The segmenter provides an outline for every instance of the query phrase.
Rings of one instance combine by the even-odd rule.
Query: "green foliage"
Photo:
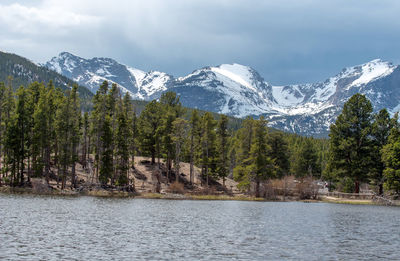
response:
[[[369,177],[373,185],[377,185],[379,189],[378,193],[383,195],[383,190],[384,176],[383,172],[385,168],[385,164],[382,160],[382,151],[383,147],[387,144],[390,131],[393,127],[393,123],[387,110],[386,109],[382,109],[374,116],[374,120],[372,124],[372,161],[373,165],[370,172]]]
[[[342,112],[338,117],[335,123],[331,125],[330,140],[330,154],[331,152],[330,162],[331,168],[336,172],[339,177],[347,177],[352,179],[355,184],[355,192],[359,192],[359,184],[368,180],[368,173],[370,173],[372,160],[372,151],[373,149],[371,137],[372,106],[370,101],[363,95],[359,94],[355,94],[345,104]]]
[[[267,141],[267,123],[262,116],[259,120],[255,121],[254,128],[254,136],[253,141],[251,145],[250,156],[248,160],[250,163],[247,168],[251,178],[255,181],[256,185],[256,189],[255,196],[258,197],[260,196],[260,182],[265,181],[269,179],[274,177],[275,169],[272,161],[268,154],[269,147]]]
[[[223,179],[223,184],[225,187],[225,180],[229,173],[228,164],[228,147],[229,143],[228,122],[228,117],[223,115],[218,122],[217,133],[216,131],[217,137],[217,153],[216,158],[217,164],[216,168],[217,176]]]
[[[115,139],[115,146],[117,162],[117,169],[118,185],[127,185],[128,181],[129,159],[129,142],[132,141],[132,133],[129,127],[129,123],[128,110],[130,109],[124,106],[129,106],[129,104],[123,104],[120,102],[118,107],[117,114],[117,123]]]
[[[101,162],[100,166],[99,175],[99,181],[104,185],[108,184],[109,181],[112,176],[113,172],[113,166],[112,143],[113,139],[112,138],[112,134],[111,119],[109,115],[106,115],[102,125],[101,128],[101,134],[100,138],[102,146],[102,152],[100,162]]]
[[[174,162],[176,177],[176,182],[179,182],[180,169],[181,155],[182,147],[186,138],[187,132],[187,128],[188,122],[185,120],[180,118],[176,118],[172,124],[173,128],[173,135],[172,139],[175,145],[175,158]]]
[[[297,152],[296,159],[294,163],[294,172],[296,177],[299,178],[303,178],[307,176],[319,177],[321,172],[319,167],[317,163],[317,155],[316,150],[313,143],[311,139],[305,139],[304,142],[300,148]]]
[[[211,113],[206,112],[203,116],[201,120],[201,138],[202,154],[200,162],[202,167],[202,172],[203,176],[207,181],[207,186],[208,184],[210,175],[212,178],[216,173],[216,159],[215,161],[216,153],[216,131],[215,133],[216,122],[213,117]]]
[[[146,105],[145,110],[140,114],[139,121],[140,128],[139,130],[139,134],[141,141],[141,147],[143,155],[150,155],[152,159],[152,164],[156,163],[155,162],[156,153],[158,150],[160,134],[159,133],[159,128],[162,120],[161,115],[163,115],[162,108],[158,102],[154,100]]]
[[[268,135],[267,122],[262,116],[259,120],[248,118],[243,122],[242,128],[238,130],[236,141],[233,143],[237,150],[236,155],[237,165],[234,169],[233,175],[235,180],[239,182],[239,187],[242,189],[249,189],[252,182],[255,182],[256,188],[255,193],[257,197],[260,195],[260,183],[275,177],[276,172],[276,168],[270,154],[271,148],[268,143]]]
[[[397,195],[400,195],[400,127],[398,123],[398,115],[395,115],[394,119],[392,122],[393,126],[391,130],[389,135],[387,144],[383,146],[382,153],[382,160],[385,165],[385,168],[383,172],[384,182],[384,188],[387,190],[394,190]]]
[[[278,178],[282,178],[284,176],[289,174],[290,166],[289,160],[290,152],[288,146],[288,142],[285,140],[284,135],[280,132],[273,132],[268,135],[268,140],[267,140],[269,147],[268,156],[269,154],[273,162],[276,170],[276,174]]]
[[[29,169],[38,177],[44,177],[49,181],[51,168],[56,169],[56,174],[62,181],[62,189],[70,180],[72,188],[76,186],[75,164],[80,160],[85,167],[90,153],[95,155],[94,167],[91,180],[106,185],[128,185],[130,181],[128,174],[135,154],[152,157],[152,162],[155,163],[155,157],[165,157],[170,168],[174,159],[175,172],[179,174],[180,162],[186,160],[191,162],[191,174],[195,165],[202,168],[202,176],[208,185],[210,179],[224,179],[230,175],[240,182],[239,187],[245,190],[275,177],[281,177],[293,169],[287,157],[293,157],[294,152],[301,151],[305,138],[274,131],[269,134],[265,119],[257,120],[250,118],[238,121],[241,125],[239,131],[232,127],[232,118],[223,115],[184,109],[175,93],[166,93],[157,101],[147,102],[137,119],[137,114],[140,110],[126,93],[123,98],[116,84],[109,87],[108,82],[103,82],[93,99],[93,111],[82,114],[81,102],[78,96],[79,86],[74,86],[62,93],[51,81],[47,86],[36,82],[25,88],[21,87],[15,96],[10,85],[0,84],[1,111],[0,116],[0,157],[7,160],[4,165],[5,179],[16,185],[22,182],[24,173],[30,173]],[[310,139],[317,155],[325,155],[323,141]],[[318,156],[317,165],[325,158]]]

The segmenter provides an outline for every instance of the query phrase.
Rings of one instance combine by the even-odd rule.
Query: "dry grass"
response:
[[[184,184],[179,182],[175,182],[171,184],[170,185],[167,190],[169,193],[184,194],[185,192]]]
[[[275,179],[268,181],[269,182],[263,184],[263,194],[265,198],[272,199],[277,199],[278,197],[282,197],[293,196],[296,192],[296,185],[295,178],[292,176],[286,176],[281,179]]]
[[[219,195],[188,195],[189,198],[195,200],[228,200],[247,201],[265,201],[265,199],[264,198],[260,198],[244,196],[237,196]]]
[[[132,193],[123,191],[116,191],[98,190],[92,190],[84,193],[84,195],[98,197],[109,197],[114,198],[112,197],[119,198],[123,198],[132,197],[136,196]]]

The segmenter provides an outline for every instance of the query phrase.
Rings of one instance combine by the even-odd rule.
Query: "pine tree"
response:
[[[11,145],[6,143],[12,142],[10,139],[12,135],[16,135],[15,131],[10,131],[9,127],[13,126],[14,120],[14,116],[16,102],[14,96],[12,89],[12,79],[9,77],[8,83],[4,90],[3,97],[0,109],[2,113],[2,121],[0,127],[2,130],[3,136],[1,140],[0,139],[0,144],[3,144],[3,151],[2,155],[0,155],[3,167],[1,171],[2,171],[7,178],[8,165],[11,164],[10,160],[15,161],[15,158],[13,158],[13,151],[11,151]],[[15,175],[15,171],[13,172]]]
[[[382,160],[385,167],[383,171],[384,185],[385,190],[394,190],[398,197],[400,194],[400,133],[400,126],[398,120],[398,114],[395,114],[392,120],[392,127],[390,131],[390,134],[388,138],[387,144],[383,146],[382,153]]]
[[[69,128],[71,127],[70,124],[71,118],[70,120],[71,99],[64,97],[58,100],[59,103],[57,107],[55,124],[56,126],[56,133],[58,157],[59,171],[58,175],[61,177],[61,189],[65,189],[67,176],[68,168],[70,164],[71,146],[70,140],[71,140]]]
[[[116,152],[115,154],[117,158],[116,162],[117,162],[116,166],[117,170],[117,184],[121,186],[122,185],[127,185],[129,180],[128,178],[129,164],[129,143],[131,140],[131,132],[129,126],[128,114],[127,109],[121,100],[118,105],[117,116],[117,123],[115,139],[115,146]]]
[[[343,111],[338,117],[335,123],[331,125],[330,132],[330,166],[340,177],[347,177],[354,181],[355,193],[359,193],[359,187],[360,183],[366,181],[371,169],[371,164],[372,160],[371,153],[372,148],[371,143],[371,130],[372,108],[371,102],[363,95],[359,94],[355,94],[344,104]]]
[[[169,178],[172,167],[172,161],[174,158],[175,151],[175,147],[172,140],[173,134],[173,122],[182,115],[184,111],[177,95],[173,92],[166,92],[161,95],[160,100],[160,105],[162,109],[163,115],[162,119],[162,123],[158,131],[160,138],[161,138],[163,154],[165,155],[167,168],[167,176],[169,180]]]
[[[108,82],[104,81],[96,93],[93,98],[93,109],[90,116],[90,121],[91,125],[90,130],[93,142],[95,155],[95,164],[96,168],[95,175],[97,180],[99,177],[99,171],[101,163],[100,159],[101,159],[104,149],[101,138],[103,130],[104,124],[105,119],[107,114],[107,103],[106,96],[108,92]]]
[[[3,160],[4,156],[3,155],[4,151],[3,150],[3,142],[5,131],[5,122],[4,117],[3,106],[5,98],[5,94],[6,88],[3,82],[0,82],[0,187],[2,184],[2,178]]]
[[[251,146],[250,155],[248,162],[250,163],[247,169],[248,174],[255,183],[256,186],[255,191],[255,196],[260,198],[260,183],[269,179],[273,177],[275,172],[272,159],[268,155],[269,147],[267,141],[267,133],[266,120],[261,116],[260,119],[255,121],[254,126],[254,136],[253,141]]]
[[[116,136],[117,120],[116,107],[118,102],[121,98],[121,96],[120,91],[115,83],[113,83],[109,92],[106,99],[107,99],[107,112],[109,115],[111,119],[112,139],[111,143],[111,147],[113,162],[113,169],[111,177],[111,185],[114,185],[116,178],[115,176],[117,172],[115,168],[117,164],[114,163],[114,151],[116,150],[115,146],[115,142],[114,142],[116,139],[115,134]]]
[[[215,168],[216,140],[216,133],[215,131],[216,123],[211,113],[206,111],[202,118],[202,137],[201,141],[202,147],[202,157],[201,161],[203,178],[207,178],[206,179],[207,188],[209,185],[209,177],[215,173]]]
[[[172,168],[172,161],[174,157],[175,153],[175,148],[173,138],[174,135],[173,130],[173,124],[176,118],[174,113],[170,110],[167,109],[169,108],[164,108],[164,117],[162,117],[161,122],[162,122],[157,132],[159,137],[161,137],[162,149],[166,159],[167,171],[167,180],[169,181]]]
[[[192,111],[192,113],[190,121],[190,183],[193,184],[194,182],[194,168],[195,154],[198,149],[199,139],[197,138],[201,136],[200,127],[200,118],[198,114],[198,109],[197,111],[196,109]]]
[[[7,170],[11,171],[11,177],[9,183],[12,187],[18,185],[17,173],[19,172],[19,165],[21,154],[21,145],[20,136],[18,132],[17,117],[14,113],[11,118],[7,122],[6,130],[6,134],[4,139],[5,151],[6,151],[5,156],[5,162],[7,166]]]
[[[43,89],[33,114],[33,146],[32,155],[33,157],[32,162],[35,175],[36,176],[42,177],[46,159],[45,153],[44,152],[49,145],[49,134],[50,126],[48,126],[48,118],[50,115],[50,108],[48,103],[47,90]],[[49,180],[46,174],[46,180],[48,184]]]
[[[166,108],[166,110],[171,112],[174,114],[174,118],[178,118],[182,116],[184,114],[185,110],[182,106],[178,95],[177,97],[176,93],[170,91],[162,94],[160,98],[160,104]]]
[[[225,188],[225,180],[229,173],[228,164],[228,140],[229,136],[228,129],[228,117],[225,115],[221,115],[221,117],[219,121],[218,120],[217,137],[217,147],[218,151],[217,158],[218,162],[217,163],[217,172],[219,177],[223,179],[223,185]]]
[[[27,118],[30,120],[25,124],[27,124],[29,131],[26,132],[26,136],[27,140],[26,144],[27,158],[27,164],[28,184],[30,181],[32,169],[32,165],[34,150],[38,149],[33,147],[34,140],[33,142],[34,136],[33,130],[34,124],[33,115],[37,105],[39,101],[40,96],[43,91],[45,87],[44,84],[39,84],[38,82],[34,82],[29,84],[27,88],[27,112],[31,117]]]
[[[60,95],[55,89],[54,85],[50,82],[47,87],[47,91],[45,95],[46,99],[46,107],[47,105],[46,112],[47,117],[46,125],[48,129],[46,130],[47,140],[43,142],[44,148],[44,153],[45,175],[47,183],[49,182],[50,168],[51,155],[54,150],[56,143],[55,114],[54,112],[57,111],[57,99],[59,99]],[[42,138],[45,139],[44,135]]]
[[[173,123],[173,141],[175,144],[175,160],[174,164],[175,168],[176,182],[179,182],[181,156],[182,146],[186,138],[187,130],[187,124],[188,124],[186,120],[179,118],[177,118]]]
[[[289,159],[289,153],[288,144],[283,135],[281,132],[274,132],[269,134],[268,139],[268,144],[270,148],[269,152],[268,153],[273,161],[276,168],[276,173],[278,178],[281,178],[289,173],[290,166]]]
[[[102,146],[102,151],[100,162],[99,176],[99,180],[102,185],[107,185],[110,180],[112,176],[113,170],[113,157],[112,144],[113,140],[112,129],[112,118],[107,114],[100,129],[102,129],[100,138]]]
[[[129,134],[128,140],[129,148],[128,146],[129,152],[130,157],[131,155],[131,162],[132,166],[131,166],[134,170],[135,166],[134,164],[135,160],[135,155],[138,148],[137,144],[138,132],[137,119],[135,109],[133,106],[131,98],[128,92],[124,95],[123,99],[122,104],[123,102],[123,107],[126,112],[127,121]]]
[[[71,165],[71,187],[76,188],[76,184],[77,180],[76,175],[76,164],[79,159],[78,152],[77,148],[80,141],[80,137],[81,133],[80,131],[81,127],[81,116],[80,103],[77,91],[79,86],[74,85],[71,90],[68,99],[70,99],[71,106],[70,115],[71,113],[70,120],[70,129],[69,129],[71,140],[70,139],[71,147],[71,153],[70,157],[71,157],[70,161]]]
[[[139,132],[140,132],[141,145],[142,149],[145,154],[150,154],[151,158],[151,163],[155,165],[155,157],[159,150],[158,148],[159,144],[159,135],[158,131],[161,124],[161,112],[162,112],[160,104],[156,101],[152,101],[147,104],[144,110],[141,114],[139,119],[140,123],[140,128]]]
[[[393,127],[393,123],[387,110],[382,108],[374,117],[374,121],[372,125],[372,131],[373,145],[372,156],[374,165],[370,174],[370,178],[374,184],[378,186],[379,190],[378,191],[379,195],[383,195],[383,189],[384,177],[383,173],[385,166],[382,160],[382,151],[383,147],[387,144],[389,135],[390,135],[390,131]]]
[[[303,178],[308,176],[311,177],[319,177],[320,173],[320,170],[317,164],[317,159],[318,161],[316,150],[312,141],[312,139],[308,138],[306,138],[300,146],[300,147],[297,153],[295,163],[294,161],[294,166],[295,176],[298,178]]]
[[[30,131],[30,120],[31,116],[28,110],[28,94],[26,89],[22,85],[17,91],[17,103],[14,115],[14,122],[12,128],[16,133],[16,142],[14,145],[14,155],[16,160],[17,168],[17,179],[13,181],[18,183],[23,186],[24,182],[25,160],[27,156],[27,152],[28,134]]]
[[[247,167],[248,167],[250,163],[248,160],[250,156],[251,146],[253,142],[254,128],[255,124],[255,120],[248,116],[242,123],[242,127],[237,131],[236,136],[232,145],[235,152],[235,165],[233,168],[233,176],[235,181],[239,182],[238,187],[243,190],[250,188],[250,178],[248,175]],[[231,155],[231,159],[233,158]]]
[[[83,168],[86,168],[87,166],[87,162],[89,159],[90,148],[89,141],[90,140],[89,133],[89,116],[88,112],[85,112],[83,116],[82,123],[82,129],[83,133],[82,138],[83,139],[82,144],[81,163],[82,161]]]

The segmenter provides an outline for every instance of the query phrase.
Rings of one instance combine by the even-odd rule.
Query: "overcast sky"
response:
[[[125,0],[102,1],[96,0],[41,0],[17,1],[1,0],[0,5],[0,50],[16,53],[37,62],[44,62],[64,50],[85,58],[100,57],[109,57],[128,65],[144,70],[160,70],[176,76],[182,76],[204,66],[235,62],[253,67],[271,84],[281,84],[311,82],[322,80],[337,73],[344,67],[360,64],[376,58],[380,58],[391,61],[396,64],[400,63],[400,1],[340,0],[278,0],[274,1],[246,0],[146,0],[139,1]]]

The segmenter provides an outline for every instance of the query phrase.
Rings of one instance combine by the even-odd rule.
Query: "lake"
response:
[[[399,220],[400,208],[393,207],[291,202],[198,201],[145,199],[113,199],[89,197],[60,197],[21,195],[0,195],[0,260],[247,260],[397,260],[400,256],[400,224]]]

